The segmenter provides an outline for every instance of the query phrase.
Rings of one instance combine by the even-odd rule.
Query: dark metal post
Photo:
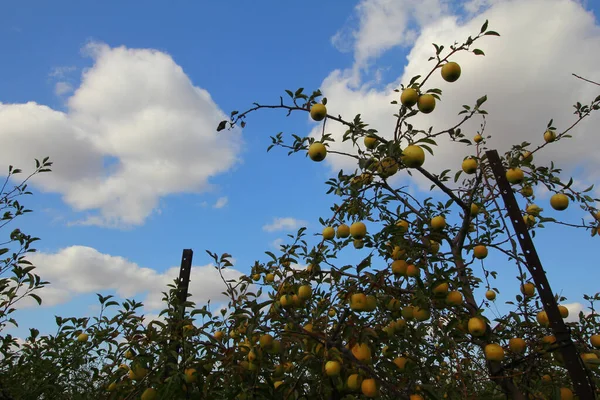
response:
[[[508,213],[517,236],[526,261],[528,269],[532,276],[550,323],[551,328],[555,336],[566,367],[572,380],[575,391],[581,400],[596,400],[594,384],[571,338],[570,332],[560,314],[556,300],[553,294],[540,260],[521,213],[512,189],[506,177],[505,169],[496,150],[490,150],[485,153],[494,174]]]
[[[178,355],[181,349],[181,341],[178,339],[173,339],[173,329],[179,329],[179,326],[185,315],[185,306],[183,305],[187,300],[189,285],[189,281],[192,263],[193,253],[193,249],[184,249],[183,252],[179,276],[177,283],[177,297],[180,307],[178,318],[171,326],[171,333],[170,331],[171,338],[168,343],[167,348],[168,354],[167,363],[177,363],[177,356],[171,353],[171,349],[175,348],[175,354]],[[170,368],[167,366],[164,373],[164,377],[168,376],[170,372]]]

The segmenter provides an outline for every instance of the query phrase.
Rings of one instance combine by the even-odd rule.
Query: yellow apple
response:
[[[320,142],[313,142],[309,147],[308,154],[311,159],[312,160],[318,162],[322,161],[326,158],[327,152],[327,150],[324,144]]]
[[[547,130],[544,134],[543,136],[544,140],[548,143],[553,142],[556,140],[556,132],[551,130]]]
[[[363,394],[364,395],[369,398],[372,398],[377,396],[378,394],[378,390],[377,385],[375,379],[371,378],[367,378],[362,381],[361,386],[361,390]]]
[[[355,239],[361,239],[365,237],[367,232],[367,230],[366,225],[362,222],[359,222],[361,221],[353,223],[350,227],[350,235]]]
[[[439,215],[431,219],[430,224],[431,229],[436,230],[441,230],[445,228],[446,226],[446,222],[444,216]]]
[[[350,390],[355,391],[359,390],[361,387],[362,379],[360,375],[358,374],[352,374],[348,377],[347,381],[347,385]]]
[[[568,208],[569,202],[569,197],[562,193],[556,193],[551,197],[550,202],[551,205],[555,210],[562,211]]]
[[[510,338],[508,344],[510,351],[518,355],[523,354],[527,346],[525,340],[521,338]]]
[[[378,143],[378,139],[375,137],[371,136],[367,135],[369,136],[365,136],[364,141],[365,147],[368,149],[372,149],[376,148]]]
[[[351,351],[353,355],[357,360],[365,362],[370,362],[371,360],[371,351],[369,347],[366,343],[357,343],[352,347]]]
[[[423,94],[418,97],[417,106],[419,110],[420,111],[425,114],[431,113],[435,108],[436,102],[435,98],[433,95],[429,94]]]
[[[534,296],[535,292],[535,286],[533,283],[527,282],[529,283],[522,284],[520,289],[522,294],[527,297],[531,297]]]
[[[485,346],[484,350],[486,358],[489,361],[502,361],[504,358],[504,351],[502,347],[500,345],[492,343]]]
[[[410,107],[414,106],[417,102],[419,97],[417,90],[413,88],[407,88],[402,91],[400,100],[402,105],[403,105],[410,108]]]
[[[441,75],[444,80],[448,82],[455,82],[460,77],[461,73],[461,69],[459,65],[455,62],[448,62],[442,66],[441,71]]]
[[[327,114],[327,110],[325,105],[318,103],[312,106],[310,111],[310,115],[313,120],[317,121],[321,121],[325,118]]]
[[[141,398],[141,400],[154,400],[158,398],[158,395],[156,389],[152,388],[148,388],[142,393]]]
[[[492,301],[495,300],[496,296],[496,292],[492,290],[488,290],[487,292],[486,290],[485,296],[488,300]]]
[[[469,319],[468,324],[468,331],[474,336],[481,336],[485,333],[486,329],[487,329],[486,324],[481,318],[475,317],[473,317]]]
[[[392,267],[392,273],[396,276],[405,276],[407,272],[408,263],[406,261],[402,260],[394,260],[396,261],[392,262],[391,269]]]
[[[185,369],[184,373],[185,375],[185,379],[186,383],[192,383],[196,382],[198,378],[196,369],[192,368],[188,368],[190,369]]]
[[[337,361],[328,361],[325,366],[325,371],[327,375],[331,377],[339,375],[341,371],[341,364]]]
[[[332,227],[331,227],[327,226],[329,227],[325,227],[322,232],[322,235],[325,240],[332,240],[335,236],[335,229]]]
[[[487,247],[483,245],[478,245],[473,248],[474,257],[478,259],[484,259],[487,257],[488,253]]]
[[[411,168],[415,168],[420,167],[424,164],[425,156],[424,150],[420,146],[416,145],[408,145],[402,152],[401,160],[407,167]]]
[[[336,234],[337,238],[348,238],[350,235],[350,229],[347,224],[342,224],[338,226]]]
[[[84,333],[82,333],[78,335],[77,340],[79,342],[87,342],[89,337],[88,334]]]
[[[310,285],[303,285],[298,288],[298,296],[300,299],[301,300],[305,300],[309,299],[312,295],[312,289]]]
[[[477,171],[478,163],[476,159],[470,157],[465,159],[462,163],[462,169],[465,173],[469,174],[473,174]]]
[[[524,175],[523,171],[519,168],[511,168],[506,171],[506,177],[510,184],[516,184],[521,183],[524,179]]]
[[[455,306],[461,305],[463,302],[463,295],[458,291],[453,291],[449,292],[446,298],[446,302],[448,305]]]
[[[475,143],[481,143],[479,142],[483,141],[483,137],[479,134],[476,134],[473,139]]]
[[[274,339],[272,335],[268,334],[264,334],[260,337],[259,342],[259,344],[261,348],[267,350],[272,348]]]

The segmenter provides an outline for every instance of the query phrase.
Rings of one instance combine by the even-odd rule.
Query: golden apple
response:
[[[417,106],[419,110],[420,111],[425,114],[431,113],[435,108],[436,102],[435,98],[433,95],[429,94],[423,94],[421,95],[420,95],[417,102]]]
[[[327,115],[327,110],[325,105],[318,103],[312,106],[310,111],[310,115],[313,120],[318,121],[322,121]]]
[[[309,147],[308,154],[311,160],[318,162],[322,161],[326,158],[327,152],[327,150],[324,144],[320,142],[313,142]]]
[[[461,69],[459,65],[455,62],[448,62],[442,66],[441,71],[441,75],[444,80],[448,82],[455,82],[460,77],[461,73]]]
[[[402,91],[400,100],[402,105],[409,107],[409,108],[413,106],[417,103],[419,96],[418,91],[413,88],[407,88]]]
[[[424,164],[425,156],[424,150],[420,146],[416,145],[408,145],[402,152],[401,160],[407,167],[411,168],[415,168],[420,167]]]

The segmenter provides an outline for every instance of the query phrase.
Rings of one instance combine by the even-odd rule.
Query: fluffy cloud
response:
[[[77,295],[113,291],[121,298],[130,298],[135,296],[136,300],[143,302],[145,310],[159,310],[163,308],[162,293],[169,290],[168,285],[179,276],[179,266],[171,267],[160,273],[155,270],[142,267],[122,257],[107,255],[87,246],[71,246],[52,253],[33,253],[27,257],[37,267],[36,272],[42,279],[52,283],[37,293],[43,298],[43,306],[50,306],[67,303]],[[191,299],[200,308],[209,300],[213,303],[219,304],[227,300],[222,293],[226,288],[213,264],[201,266],[193,266],[190,275],[189,291],[192,295]],[[243,274],[234,268],[221,270],[225,279],[237,279]],[[25,299],[16,304],[21,308],[37,305],[33,300]]]
[[[436,20],[448,8],[445,1],[439,0],[426,0],[417,2],[409,0],[362,0],[355,8],[359,21],[357,29],[342,28],[332,39],[333,44],[342,50],[346,49],[350,46],[354,47],[355,63],[362,68],[370,59],[377,57],[387,50],[400,45],[409,45],[413,43],[417,33],[416,28]]]
[[[272,223],[263,226],[263,230],[268,232],[296,230],[302,226],[306,226],[308,222],[289,217],[284,217],[282,218],[274,218]]]
[[[228,198],[225,196],[217,199],[217,200],[213,206],[213,208],[218,208],[216,209],[222,208],[226,206],[228,202]]]
[[[44,191],[60,193],[67,204],[77,211],[97,210],[97,214],[90,214],[79,224],[124,227],[139,225],[157,208],[159,198],[173,193],[200,192],[209,188],[210,178],[229,169],[237,162],[241,144],[240,132],[236,130],[217,138],[215,127],[226,116],[212,100],[208,92],[193,85],[182,69],[164,52],[148,49],[111,48],[105,44],[91,43],[85,47],[85,54],[93,58],[94,65],[83,72],[81,84],[67,100],[67,111],[63,112],[32,102],[24,104],[0,104],[0,157],[4,162],[21,167],[31,164],[33,159],[48,156],[54,161],[53,173],[34,178],[33,183]],[[65,73],[57,70],[55,76]]]
[[[321,89],[328,99],[328,108],[331,114],[340,114],[351,121],[357,113],[384,137],[392,137],[395,120],[392,114],[398,110],[389,102],[400,97],[393,90],[399,87],[400,82],[407,83],[412,76],[429,72],[434,63],[426,61],[432,54],[432,43],[448,45],[478,32],[483,22],[488,18],[491,29],[501,32],[501,37],[486,37],[475,43],[487,53],[485,57],[462,52],[452,57],[462,66],[463,73],[459,81],[446,84],[436,72],[427,82],[426,88],[437,87],[443,90],[442,100],[432,114],[416,116],[411,122],[420,129],[444,130],[461,120],[457,115],[463,104],[473,105],[476,99],[487,93],[488,99],[483,108],[489,111],[485,133],[493,135],[487,146],[505,152],[510,144],[527,141],[540,145],[547,122],[552,118],[559,131],[566,129],[575,119],[572,106],[576,101],[589,102],[597,95],[597,87],[572,77],[572,72],[595,81],[600,81],[600,72],[596,67],[600,61],[600,29],[592,13],[585,10],[577,1],[563,0],[471,1],[471,11],[485,9],[480,15],[461,19],[447,13],[416,13],[415,8],[398,1],[392,13],[389,1],[362,1],[357,10],[362,14],[354,48],[356,64],[369,57],[375,57],[385,50],[397,45],[405,45],[410,36],[406,27],[415,26],[416,32],[403,74],[383,88],[376,88],[373,82],[360,80],[356,67],[334,71],[322,82]],[[535,160],[543,162],[553,159],[566,169],[582,166],[587,174],[596,174],[600,165],[600,155],[594,151],[581,152],[585,148],[592,149],[600,146],[600,138],[593,128],[592,118],[597,119],[595,114],[576,128],[573,138],[547,147]],[[459,168],[462,158],[474,150],[439,139],[435,157],[427,157],[426,167],[433,172],[440,172],[448,167]],[[341,168],[351,171],[357,167],[351,159],[332,154],[326,160],[335,172]],[[327,128],[337,140],[332,149],[351,152],[351,143],[340,143],[345,128],[328,123]],[[388,14],[401,22],[401,31],[387,35],[385,18]],[[463,126],[465,134],[472,137],[480,126],[481,120],[472,120]],[[320,137],[320,129],[315,128],[310,136]]]

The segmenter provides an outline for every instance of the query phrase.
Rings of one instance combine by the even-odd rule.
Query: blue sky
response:
[[[486,1],[452,2],[431,0],[418,6],[409,1],[364,0],[322,2],[318,4],[267,2],[127,2],[107,1],[100,3],[30,1],[3,5],[0,15],[2,62],[0,66],[0,138],[5,145],[0,151],[3,172],[9,163],[31,172],[34,157],[51,156],[55,171],[34,181],[34,195],[21,202],[35,211],[9,226],[41,238],[35,260],[40,274],[57,288],[40,293],[49,306],[24,308],[16,313],[22,327],[9,331],[21,337],[33,326],[52,333],[55,315],[95,315],[96,293],[117,293],[144,301],[149,293],[159,296],[168,280],[175,279],[183,248],[195,250],[192,290],[201,306],[207,298],[220,299],[205,250],[233,254],[236,270],[246,274],[253,263],[299,226],[307,225],[310,235],[322,231],[317,217],[329,217],[333,196],[326,196],[326,180],[340,169],[353,167],[335,157],[317,165],[299,154],[289,157],[281,148],[266,152],[270,136],[279,132],[314,135],[316,125],[305,116],[268,110],[250,116],[245,130],[216,133],[213,129],[225,113],[250,107],[253,102],[276,103],[285,89],[322,89],[329,102],[329,110],[350,119],[359,112],[381,132],[390,131],[392,88],[426,70],[432,42],[448,45],[476,32],[486,18],[503,37],[481,40],[486,57],[457,56],[465,74],[452,88],[457,101],[443,101],[436,113],[421,122],[447,127],[446,117],[456,121],[457,104],[470,104],[487,92],[491,145],[504,150],[509,142],[540,141],[536,133],[553,117],[561,129],[573,122],[571,103],[593,99],[598,90],[571,77],[571,71],[597,81],[600,44],[599,4],[552,0],[559,13],[551,13],[546,1]],[[535,241],[554,290],[563,292],[573,302],[582,302],[582,294],[598,291],[595,255],[599,239],[571,230],[551,228],[538,232]],[[599,182],[597,155],[585,152],[600,144],[590,122],[585,122],[572,141],[540,158],[540,162],[555,158],[584,185]],[[498,305],[514,296],[516,269],[494,253],[488,263],[500,272]],[[443,165],[457,165],[464,155],[443,147],[429,166],[441,171]],[[583,214],[574,208],[564,213],[569,221],[578,221]],[[341,261],[354,262],[357,252],[348,248]],[[535,202],[548,209],[548,195],[540,192]],[[412,190],[424,197],[428,185],[415,183]],[[157,159],[169,172],[163,177]],[[267,228],[281,218],[288,222]],[[145,312],[156,314],[160,309],[149,307]],[[126,172],[111,180],[121,167]],[[475,132],[479,120],[469,128]]]

